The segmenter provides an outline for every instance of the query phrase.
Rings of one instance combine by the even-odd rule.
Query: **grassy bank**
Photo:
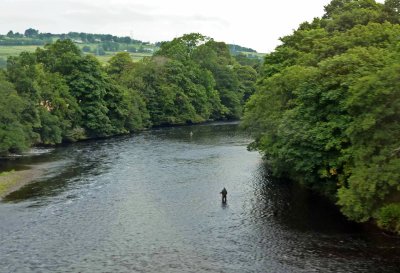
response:
[[[22,170],[16,171],[14,170],[0,173],[0,199],[4,197],[10,193],[17,190],[27,184],[31,182],[40,177],[43,173],[43,169],[38,166],[31,166],[31,168],[26,170]]]

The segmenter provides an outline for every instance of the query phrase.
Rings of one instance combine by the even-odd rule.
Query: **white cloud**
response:
[[[0,13],[0,33],[6,33],[9,29],[22,32],[29,27],[37,28],[42,32],[50,32],[57,33],[73,31],[97,33],[107,33],[126,36],[132,33],[134,38],[149,41],[169,40],[185,33],[196,32],[230,43],[234,43],[253,48],[261,52],[271,51],[279,43],[278,38],[291,33],[301,22],[308,21],[323,14],[323,7],[331,1],[327,0],[310,0],[306,1],[286,0],[267,1],[255,0],[240,1],[232,0],[204,0],[200,1],[180,0],[116,0],[112,1],[102,0],[0,0],[3,4]]]

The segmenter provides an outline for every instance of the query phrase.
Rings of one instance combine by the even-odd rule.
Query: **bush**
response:
[[[400,234],[400,204],[398,203],[392,203],[381,208],[378,212],[376,217],[378,226],[387,230]]]
[[[86,133],[84,128],[80,127],[70,130],[64,137],[64,139],[68,142],[75,142],[81,140],[87,139]]]

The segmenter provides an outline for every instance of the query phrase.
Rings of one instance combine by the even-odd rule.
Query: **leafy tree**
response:
[[[102,70],[101,66],[97,60],[91,56],[83,56],[77,47],[69,40],[63,40],[47,46],[44,50],[37,50],[38,60],[42,62],[48,71],[54,73],[59,73],[65,78],[71,94],[79,104],[82,116],[80,119],[80,126],[85,129],[88,137],[101,137],[124,132],[124,129],[119,127],[115,124],[113,125],[108,114],[110,110],[107,105],[106,96],[112,97],[114,91],[117,92],[120,90],[111,88],[105,74]]]
[[[145,60],[134,66],[128,54],[120,54],[111,60],[108,69],[110,75],[117,76],[127,87],[138,91],[145,100],[149,111],[152,123],[156,125],[167,124],[175,124],[199,122],[210,119],[219,119],[225,117],[238,117],[241,113],[241,103],[244,90],[239,90],[238,75],[233,67],[234,60],[231,56],[228,47],[223,43],[211,42],[208,38],[194,32],[175,39],[170,42],[163,42],[153,58]]]
[[[24,33],[24,36],[27,37],[31,38],[37,36],[39,33],[39,31],[32,28],[28,28],[30,29],[26,29]]]
[[[242,100],[241,103],[242,104],[248,100],[253,93],[255,93],[256,88],[255,83],[256,85],[257,74],[256,70],[249,66],[235,65],[234,67],[234,71],[236,74],[239,81],[239,88],[241,95]]]
[[[44,71],[39,65],[39,69],[35,84],[39,87],[40,97],[39,106],[41,125],[38,131],[41,137],[41,142],[45,144],[54,144],[61,143],[63,139],[67,139],[67,136],[78,126],[79,126],[82,113],[75,98],[70,93],[69,87],[63,77],[57,73],[51,73]]]
[[[40,142],[40,135],[36,132],[40,125],[39,111],[37,107],[40,97],[38,89],[35,83],[35,78],[37,74],[36,57],[33,53],[22,52],[19,57],[10,57],[7,62],[7,74],[8,78],[14,85],[19,95],[27,102],[21,113],[21,123],[29,129],[26,131],[30,132],[29,138],[32,143]]]
[[[234,56],[235,59],[240,65],[245,66],[250,66],[253,68],[257,71],[259,70],[261,63],[260,59],[256,58],[250,58],[246,55],[242,53],[239,54]]]
[[[0,97],[2,98],[0,101],[0,154],[3,155],[12,152],[21,152],[30,146],[30,136],[31,134],[29,126],[23,125],[20,121],[22,117],[22,113],[27,103],[27,101],[20,97],[10,82],[7,81],[4,74],[0,72]]]
[[[237,75],[233,69],[234,61],[226,44],[222,42],[217,42],[210,40],[199,46],[193,53],[193,60],[203,68],[209,70],[213,75],[216,84],[215,88],[219,94],[222,104],[227,111],[225,111],[225,117],[235,119],[240,117],[242,112],[242,107],[241,103],[243,94],[241,94],[239,87],[239,81]]]
[[[304,23],[291,35],[282,38],[282,44],[273,52],[266,56],[258,83],[257,90],[246,105],[243,126],[252,129],[255,135],[255,142],[250,146],[261,151],[274,174],[278,176],[288,176],[324,193],[337,202],[343,213],[351,219],[362,222],[375,218],[380,226],[399,232],[398,198],[400,194],[399,179],[400,156],[398,152],[400,132],[398,119],[400,106],[398,90],[399,58],[398,38],[400,34],[400,26],[396,23],[399,18],[395,11],[396,2],[386,3],[386,7],[372,0],[334,0],[325,8],[326,14],[321,18],[316,18],[310,23]]]
[[[400,1],[398,0],[386,0],[384,3],[384,9],[387,14],[387,19],[389,22],[396,23],[400,23]]]
[[[176,38],[169,42],[163,42],[160,47],[160,49],[154,54],[157,56],[162,56],[177,60],[183,62],[191,60],[192,54],[198,46],[208,40],[208,38],[198,33],[192,33],[190,34],[186,34],[181,37]]]
[[[126,52],[120,52],[115,55],[109,60],[108,65],[106,69],[109,75],[114,76],[116,76],[120,75],[125,71],[133,67],[133,62],[132,58],[130,54]]]

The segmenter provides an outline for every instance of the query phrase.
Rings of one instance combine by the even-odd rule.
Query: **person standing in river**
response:
[[[220,193],[222,196],[222,203],[226,203],[227,199],[227,191],[225,187],[224,187]]]

